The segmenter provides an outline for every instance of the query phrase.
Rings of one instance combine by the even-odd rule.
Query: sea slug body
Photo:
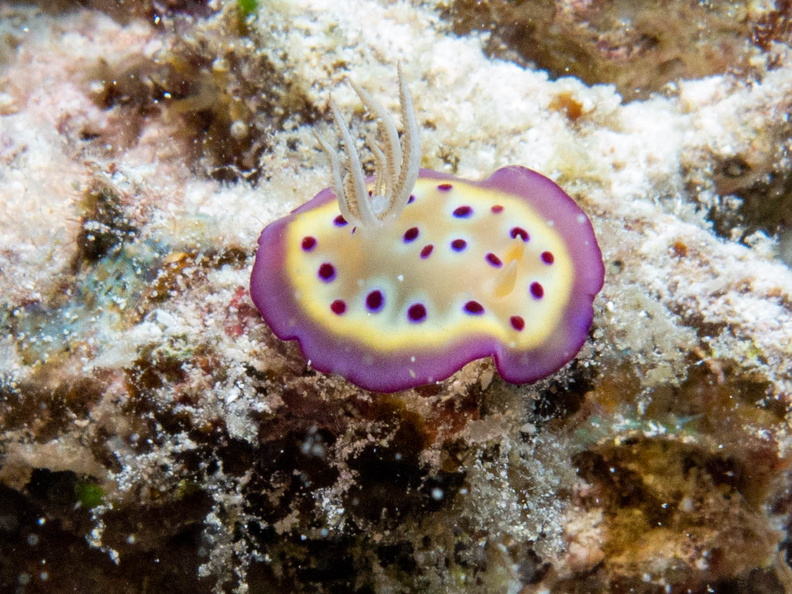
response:
[[[590,221],[573,200],[554,182],[534,171],[516,166],[502,168],[485,180],[474,182],[417,167],[416,146],[404,147],[417,132],[413,121],[400,146],[392,140],[396,129],[382,131],[391,144],[377,156],[384,173],[365,180],[342,130],[347,154],[346,177],[342,179],[337,155],[331,154],[335,184],[287,216],[268,225],[262,232],[251,279],[251,297],[272,330],[282,340],[297,340],[306,359],[319,371],[339,374],[364,389],[389,393],[445,379],[470,361],[491,355],[502,378],[513,383],[533,382],[554,372],[574,357],[586,339],[593,318],[592,301],[603,285],[603,261]],[[409,93],[400,72],[404,121],[412,117]],[[384,110],[363,91],[354,87],[368,108],[382,120]],[[332,105],[340,129],[343,123],[336,106]]]

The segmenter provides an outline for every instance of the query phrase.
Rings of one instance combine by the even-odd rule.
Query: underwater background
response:
[[[792,204],[792,4],[786,0],[704,2],[690,0],[95,0],[0,3],[0,590],[12,592],[791,592]],[[311,368],[295,343],[277,340],[251,301],[248,282],[260,231],[331,184],[330,166],[314,134],[333,139],[330,94],[360,140],[377,129],[346,82],[350,77],[398,114],[397,63],[409,84],[422,137],[422,167],[476,181],[509,164],[532,168],[558,183],[589,216],[603,252],[606,284],[594,302],[594,323],[581,353],[560,371],[529,386],[502,381],[489,358],[475,361],[442,382],[390,394],[373,393]],[[363,167],[371,173],[376,160],[367,152]]]

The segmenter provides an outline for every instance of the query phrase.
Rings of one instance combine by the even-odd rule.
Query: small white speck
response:
[[[17,580],[19,585],[25,586],[29,584],[31,578],[30,574],[26,573],[21,573],[20,575],[19,573]]]
[[[39,542],[39,537],[35,534],[29,534],[27,538],[27,542],[29,546],[36,546]]]
[[[547,223],[548,226],[550,227],[554,227],[554,221],[552,220],[548,220]]]
[[[529,435],[533,435],[535,434],[537,430],[535,425],[529,422],[520,427],[520,432]]]
[[[585,223],[587,219],[585,215],[583,214],[578,214],[576,218],[576,219],[579,224],[583,224]]]
[[[247,137],[249,132],[247,126],[244,121],[240,120],[235,120],[231,125],[229,130],[230,134],[233,138],[237,140],[241,140]]]
[[[414,363],[416,360],[415,356],[411,356],[410,359],[410,361]]]
[[[401,274],[397,276],[397,280],[400,282],[403,282],[404,278],[404,275]]]
[[[436,488],[432,489],[431,494],[432,498],[436,501],[439,501],[443,499],[444,493],[442,489],[436,487]]]
[[[41,581],[47,581],[48,579],[48,572],[41,572],[39,576]]]

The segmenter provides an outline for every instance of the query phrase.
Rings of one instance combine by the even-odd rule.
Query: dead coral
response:
[[[763,571],[772,583],[788,585],[787,570],[775,555],[785,536],[776,529],[776,521],[763,513],[769,508],[784,518],[791,512],[786,494],[790,478],[787,461],[782,453],[786,444],[785,405],[772,397],[768,384],[757,378],[741,375],[735,363],[711,361],[694,366],[689,378],[679,387],[662,386],[640,396],[640,383],[628,369],[595,383],[580,411],[563,430],[574,430],[577,444],[591,444],[573,457],[582,481],[576,488],[567,523],[569,546],[555,590],[563,592],[587,573],[588,587],[653,591],[648,585],[698,590],[708,584],[742,584],[756,571]]]
[[[549,83],[544,74],[480,56],[477,41],[446,35],[445,23],[419,3],[274,0],[260,3],[263,62],[252,56],[254,75],[272,67],[284,76],[284,100],[260,99],[273,132],[267,139],[258,193],[244,183],[218,184],[208,179],[212,154],[169,142],[171,130],[183,125],[186,139],[199,139],[191,115],[207,108],[201,88],[235,80],[214,76],[212,53],[227,58],[225,42],[199,43],[202,29],[222,34],[221,17],[187,25],[183,65],[167,21],[154,29],[133,20],[126,27],[92,11],[17,21],[3,72],[7,95],[0,106],[0,189],[9,219],[2,225],[3,303],[0,322],[0,589],[128,591],[415,591],[440,592],[679,590],[790,590],[786,574],[792,500],[789,495],[789,272],[752,248],[719,239],[696,207],[697,187],[715,188],[715,172],[729,173],[736,194],[789,167],[770,147],[781,137],[790,70],[782,64],[758,85],[716,77],[680,86],[680,96],[623,105],[609,87],[589,88],[572,78]],[[327,185],[310,126],[290,127],[309,118],[300,97],[326,95],[325,85],[351,72],[367,85],[390,76],[396,59],[414,77],[416,106],[424,115],[427,166],[446,159],[461,171],[484,173],[495,161],[524,163],[562,177],[596,221],[610,275],[591,336],[577,363],[536,386],[509,387],[494,376],[491,362],[471,363],[446,382],[391,396],[360,392],[342,379],[314,372],[295,346],[276,340],[260,321],[246,290],[256,237],[262,226]],[[353,93],[339,89],[333,96],[345,108]],[[270,91],[252,84],[241,95]],[[115,75],[117,86],[96,82]],[[228,98],[215,103],[231,114]]]
[[[742,2],[703,3],[690,0],[667,0],[662,2],[638,3],[627,0],[601,0],[593,2],[577,2],[572,0],[513,3],[502,0],[458,0],[450,4],[449,13],[454,20],[456,33],[466,34],[473,30],[486,31],[492,34],[486,48],[493,55],[516,58],[547,69],[555,76],[574,75],[589,83],[613,83],[627,99],[641,98],[664,87],[669,82],[736,70],[748,71],[758,48],[768,49],[772,41],[789,40],[789,19],[782,9],[766,12]]]
[[[314,117],[309,105],[257,49],[253,41],[240,35],[237,29],[237,13],[230,7],[187,36],[181,27],[170,27],[164,39],[164,48],[151,57],[131,55],[116,63],[100,62],[90,78],[91,93],[98,106],[110,112],[109,123],[103,129],[83,131],[83,138],[120,149],[134,145],[145,127],[150,126],[152,119],[161,118],[172,140],[181,143],[182,152],[192,156],[193,166],[216,179],[230,181],[242,178],[254,181],[259,177],[258,165],[272,131],[283,128],[290,119],[292,126]]]
[[[74,10],[83,8],[103,12],[124,23],[136,18],[142,18],[157,23],[162,19],[177,16],[192,16],[205,17],[211,14],[216,10],[210,0],[125,0],[121,2],[114,0],[37,0],[33,0],[30,4],[37,3],[44,10],[51,13]]]
[[[773,562],[781,534],[759,513],[758,502],[752,495],[753,470],[731,456],[664,439],[627,438],[614,444],[604,443],[576,457],[581,477],[589,485],[578,503],[585,509],[595,508],[603,510],[600,545],[604,554],[599,572],[603,584],[609,584],[608,588],[643,588],[647,582],[662,586],[697,590],[709,584],[724,584],[747,576],[757,567],[764,567]]]
[[[140,216],[130,217],[125,211],[119,192],[109,185],[98,185],[85,194],[84,214],[82,218],[81,231],[77,239],[78,251],[76,258],[75,267],[79,268],[81,261],[94,263],[111,253],[120,250],[123,243],[128,243],[134,240],[138,223],[142,220]]]
[[[720,184],[730,191],[721,192],[724,196],[713,205],[708,215],[717,233],[726,238],[743,242],[750,241],[750,237],[758,231],[763,232],[770,236],[782,235],[792,229],[792,178],[787,171],[778,172],[771,169],[756,169],[739,159],[725,164],[721,175],[725,178]]]

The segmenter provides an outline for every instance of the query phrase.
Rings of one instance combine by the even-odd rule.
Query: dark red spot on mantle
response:
[[[314,249],[317,244],[317,240],[311,236],[307,236],[303,238],[301,246],[304,251],[310,251]]]
[[[433,244],[429,244],[425,246],[421,249],[420,256],[423,260],[429,257],[433,250]]]
[[[484,308],[478,301],[471,300],[466,303],[464,307],[465,312],[474,315],[480,315],[484,313]]]
[[[332,281],[335,277],[336,272],[335,268],[332,264],[328,263],[324,263],[320,265],[318,271],[318,275],[323,281],[328,282]]]
[[[339,299],[332,302],[330,307],[331,311],[337,315],[341,315],[345,313],[346,309],[346,304],[343,300]]]
[[[465,249],[467,245],[467,242],[463,239],[456,239],[451,242],[451,246],[453,250],[459,252]]]
[[[473,213],[473,209],[469,206],[460,206],[453,211],[453,216],[457,218],[469,218]]]
[[[496,255],[492,253],[488,253],[485,258],[489,264],[497,268],[503,267],[502,266],[502,261]]]
[[[411,227],[404,233],[403,238],[404,242],[407,243],[414,241],[418,237],[419,233],[419,229],[416,227]]]
[[[504,208],[502,205],[495,205],[491,207],[491,211],[492,213],[497,214],[503,212]]]
[[[510,321],[513,328],[518,331],[522,331],[525,327],[525,323],[524,319],[520,316],[511,316]]]
[[[541,259],[544,263],[549,265],[554,263],[554,256],[551,252],[547,251],[543,251],[541,255]]]
[[[544,289],[542,285],[538,282],[533,282],[530,286],[530,291],[532,296],[537,299],[541,299],[544,295]]]
[[[346,226],[348,223],[344,217],[342,216],[344,215],[338,215],[334,220],[334,224],[339,227]]]
[[[377,312],[381,310],[384,304],[384,297],[381,291],[375,290],[369,293],[366,298],[366,306],[368,310],[373,312]]]
[[[420,303],[417,303],[410,306],[407,313],[410,321],[415,323],[419,323],[424,322],[427,316],[427,312],[424,305]]]
[[[520,227],[513,227],[510,231],[510,237],[515,238],[520,237],[526,243],[530,238],[530,237],[527,231]]]

